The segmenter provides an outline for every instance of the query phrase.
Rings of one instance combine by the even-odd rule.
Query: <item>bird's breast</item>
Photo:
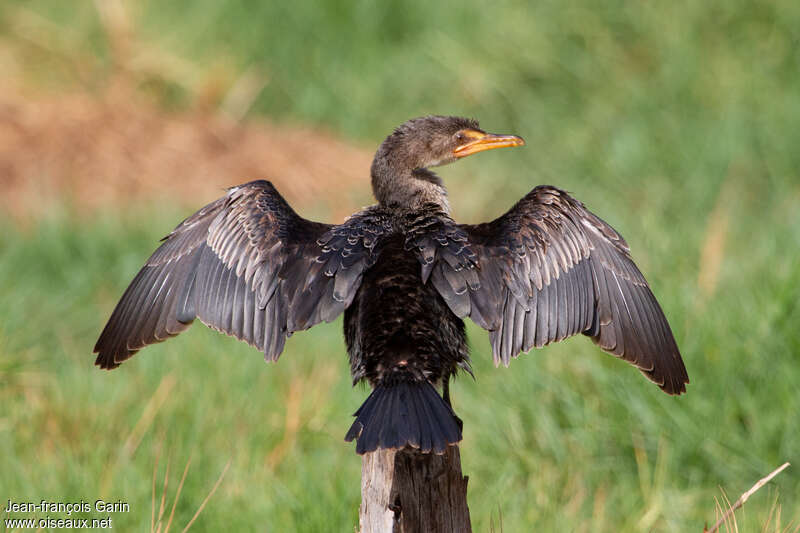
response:
[[[395,369],[435,382],[444,374],[454,372],[457,364],[466,359],[466,345],[463,321],[452,313],[440,295],[430,283],[422,283],[421,264],[414,251],[405,249],[405,238],[399,234],[389,238],[382,248],[375,264],[366,272],[353,302],[345,313],[345,335],[355,382],[365,377],[373,382]]]

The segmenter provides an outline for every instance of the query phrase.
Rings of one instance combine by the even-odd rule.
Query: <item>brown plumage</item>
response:
[[[684,392],[689,379],[666,318],[631,256],[623,237],[565,192],[550,186],[538,186],[500,218],[482,225],[458,225],[450,216],[446,190],[440,178],[428,169],[483,150],[525,144],[519,137],[485,134],[475,121],[454,117],[424,117],[405,122],[381,144],[372,166],[372,183],[377,202],[337,226],[312,222],[297,215],[268,181],[257,181],[236,187],[180,224],[150,258],[124,294],[95,346],[97,366],[111,370],[145,346],[180,333],[196,318],[211,327],[245,341],[263,351],[268,361],[278,358],[289,335],[345,313],[345,333],[354,381],[367,380],[375,389],[359,410],[346,439],[358,439],[357,452],[410,445],[438,453],[461,439],[460,422],[449,405],[448,382],[459,368],[470,371],[463,320],[467,316],[489,332],[495,364],[506,364],[520,353],[583,332],[603,349],[632,363],[670,395]],[[444,401],[433,387],[443,386]]]

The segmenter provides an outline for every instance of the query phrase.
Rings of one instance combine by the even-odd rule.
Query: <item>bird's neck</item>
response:
[[[440,177],[428,169],[422,168],[411,169],[392,165],[390,160],[377,158],[373,163],[371,172],[373,193],[380,204],[387,207],[414,210],[420,209],[431,204],[437,205],[446,213],[451,212],[446,189]]]

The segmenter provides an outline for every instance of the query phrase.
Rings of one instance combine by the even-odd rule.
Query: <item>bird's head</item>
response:
[[[489,134],[480,129],[478,122],[472,119],[449,116],[426,116],[409,120],[397,128],[383,143],[378,153],[390,158],[412,170],[421,169],[443,165],[472,154],[491,149],[525,145],[524,140],[518,136]]]
[[[380,146],[374,158],[371,171],[373,190],[378,201],[385,205],[416,207],[428,203],[439,204],[445,211],[449,211],[446,190],[440,178],[427,169],[431,167],[447,164],[472,154],[491,149],[525,145],[524,140],[518,136],[489,134],[480,129],[477,121],[460,117],[440,116],[427,116],[409,120],[395,129]]]

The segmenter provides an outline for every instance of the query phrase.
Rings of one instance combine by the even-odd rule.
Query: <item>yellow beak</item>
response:
[[[482,134],[482,135],[454,149],[453,154],[457,159],[483,151],[499,148],[519,146],[525,145],[525,141],[519,136],[509,135]]]

